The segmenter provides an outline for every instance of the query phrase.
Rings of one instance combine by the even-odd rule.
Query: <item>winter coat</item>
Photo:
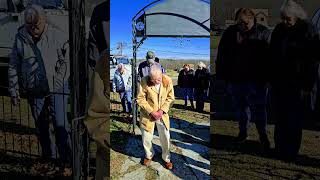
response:
[[[186,73],[184,69],[182,69],[179,74],[178,77],[178,86],[184,88],[193,88],[194,86],[194,71],[195,70],[191,69],[187,72]]]
[[[269,61],[268,40],[270,32],[265,26],[259,24],[255,24],[252,29],[245,33],[241,33],[237,25],[233,25],[228,27],[223,34],[219,44],[217,57],[216,68],[216,75],[218,79],[227,81],[244,82],[263,82],[267,81],[268,75],[270,71],[269,66]]]

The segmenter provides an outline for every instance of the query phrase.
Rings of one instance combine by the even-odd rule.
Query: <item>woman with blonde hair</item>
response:
[[[309,96],[316,80],[317,69],[318,67],[316,61],[319,61],[319,56],[318,54],[320,42],[319,37],[314,28],[307,19],[307,15],[303,8],[299,4],[292,0],[285,0],[280,10],[281,22],[275,28],[272,34],[270,46],[272,57],[271,59],[273,67],[272,72],[272,103],[276,121],[274,134],[275,140],[275,148],[278,156],[283,159],[288,160],[294,160],[299,151],[302,137],[302,127],[305,115],[303,111],[305,101]]]
[[[208,70],[203,62],[199,62],[197,66],[198,66],[198,68],[195,72],[195,78],[194,82],[195,86],[195,90],[196,108],[197,112],[203,112],[204,108],[204,103],[207,93],[209,86],[210,75]]]

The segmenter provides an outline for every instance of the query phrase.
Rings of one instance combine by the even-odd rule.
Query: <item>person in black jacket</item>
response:
[[[268,71],[270,71],[268,63],[268,42],[270,31],[264,26],[256,23],[255,14],[252,9],[242,8],[237,11],[236,20],[237,24],[228,27],[223,34],[219,44],[216,65],[216,78],[227,82],[227,91],[232,97],[236,113],[236,118],[239,122],[239,136],[234,140],[238,143],[243,143],[247,137],[247,131],[250,120],[255,122],[260,137],[260,141],[265,150],[269,150],[270,144],[267,135],[267,115],[266,111],[267,97],[267,90],[266,86],[268,78]]]
[[[193,104],[194,94],[193,90],[194,86],[194,70],[190,68],[190,65],[188,64],[184,64],[183,68],[180,72],[178,76],[178,86],[182,88],[184,96],[185,104],[185,108],[187,107],[188,103],[188,99],[189,99],[191,104],[191,108],[194,109],[194,102]]]
[[[207,98],[208,87],[209,89],[210,76],[209,72],[204,63],[200,62],[198,65],[198,68],[195,73],[194,84],[195,82],[195,92],[196,104],[196,108],[197,112],[203,112],[204,108],[204,103],[206,96]]]
[[[305,115],[303,111],[305,107],[304,102],[309,96],[316,81],[319,57],[319,34],[317,34],[314,27],[308,22],[306,14],[302,7],[292,0],[286,0],[281,7],[281,18],[282,22],[276,26],[272,34],[270,43],[272,59],[272,97],[276,118],[275,130],[274,134],[275,140],[275,149],[280,158],[285,158],[285,160],[294,160],[299,151],[302,137],[302,127]]]

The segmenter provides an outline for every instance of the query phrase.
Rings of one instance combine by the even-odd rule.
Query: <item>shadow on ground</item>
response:
[[[244,143],[240,145],[235,145],[234,142],[234,137],[232,136],[223,135],[215,134],[211,134],[212,146],[213,149],[221,151],[225,151],[229,152],[228,156],[229,155],[233,156],[246,154],[248,155],[257,156],[274,160],[276,160],[276,158],[274,153],[272,150],[269,154],[263,153],[263,150],[259,142],[257,141],[248,140]],[[320,158],[315,158],[309,157],[305,155],[298,155],[297,159],[293,162],[292,163],[296,164],[296,165],[315,168],[320,168]],[[217,157],[220,154],[216,154]]]
[[[23,135],[32,135],[36,134],[36,130],[37,129],[26,126],[10,122],[4,122],[6,121],[1,119],[0,122],[0,131],[5,132],[16,134]]]

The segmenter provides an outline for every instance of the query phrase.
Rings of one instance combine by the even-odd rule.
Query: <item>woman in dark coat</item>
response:
[[[206,96],[207,98],[207,93],[209,86],[210,75],[209,72],[204,63],[200,62],[198,65],[198,68],[195,73],[195,80],[194,78],[195,90],[196,108],[197,112],[203,112],[204,107],[204,103]]]
[[[299,151],[302,137],[302,126],[305,115],[303,111],[304,107],[304,103],[306,99],[310,94],[316,80],[318,54],[319,48],[319,35],[316,34],[311,24],[307,21],[307,17],[305,12],[301,6],[291,0],[286,0],[281,8],[281,18],[282,22],[276,26],[272,34],[270,44],[272,59],[271,57],[272,65],[272,97],[275,114],[275,121],[276,119],[274,138],[275,136],[275,149],[278,156],[287,160],[294,160]]]

